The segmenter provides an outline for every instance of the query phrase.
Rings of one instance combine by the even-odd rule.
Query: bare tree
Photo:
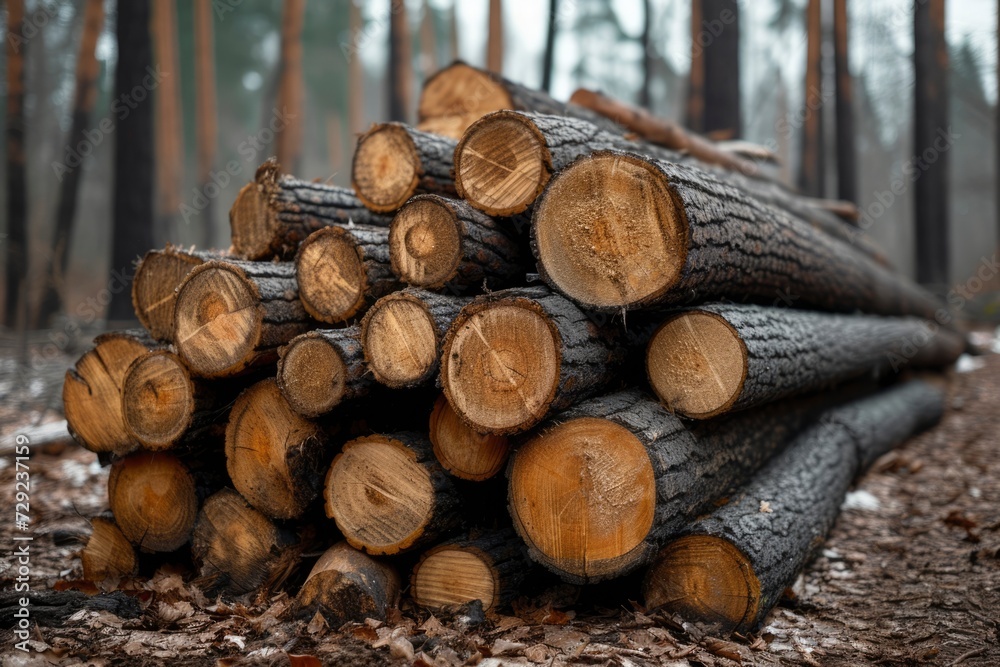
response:
[[[640,42],[642,50],[642,64],[643,68],[642,77],[642,82],[639,94],[639,105],[649,108],[651,104],[650,92],[653,69],[653,58],[651,52],[652,45],[650,40],[653,19],[652,14],[652,4],[651,0],[643,0],[644,12],[644,19],[643,30],[640,38]]]
[[[554,54],[558,25],[559,0],[549,0],[549,22],[547,28],[546,40],[543,58],[542,89],[547,92],[551,92],[551,86],[554,63]]]
[[[502,0],[490,0],[489,11],[488,39],[487,43],[486,66],[489,71],[502,73],[504,41]]]
[[[156,59],[160,67],[166,74],[155,96],[156,105],[155,136],[156,201],[157,225],[159,232],[169,240],[176,241],[176,216],[180,208],[183,185],[184,153],[181,104],[180,69],[177,43],[176,10],[174,0],[153,0],[154,19],[152,26]]]
[[[278,106],[283,116],[288,118],[287,123],[277,137],[277,159],[286,172],[296,172],[301,155],[302,132],[304,109],[304,93],[302,63],[302,32],[306,4],[306,0],[285,0],[281,37],[281,56],[279,68]]]
[[[348,53],[348,76],[349,80],[348,103],[348,118],[349,132],[353,135],[360,134],[364,129],[364,73],[361,61],[356,49]],[[349,4],[349,16],[350,34],[352,39],[359,39],[363,26],[361,12],[356,2],[352,0]]]
[[[689,89],[688,118],[693,130],[726,138],[736,138],[742,134],[741,108],[740,45],[740,16],[738,0],[692,0],[692,68]]]
[[[27,301],[25,293],[27,270],[27,237],[26,233],[27,191],[25,172],[25,130],[24,107],[25,86],[24,67],[24,52],[28,41],[23,37],[24,0],[8,0],[8,35],[6,40],[7,76],[7,115],[6,119],[7,171],[6,288],[4,322],[8,327],[27,326]]]
[[[210,0],[195,0],[194,12],[196,97],[196,128],[198,167],[197,171],[199,188],[204,194],[207,185],[211,182],[211,174],[216,157],[217,131],[217,112],[212,8]],[[202,245],[210,248],[214,242],[214,234],[213,199],[206,197],[208,203],[202,214]]]
[[[428,1],[424,0],[422,11],[420,39],[422,73],[424,80],[437,71],[439,67],[436,48],[436,38],[434,24],[433,10]]]
[[[389,88],[388,93],[389,98],[388,109],[390,120],[406,122],[409,120],[413,86],[412,49],[408,15],[404,0],[391,0],[389,40],[388,83]]]
[[[824,170],[823,102],[822,43],[823,39],[822,22],[822,0],[809,0],[806,15],[807,47],[807,56],[805,82],[805,118],[802,130],[802,143],[799,185],[804,192],[815,197],[822,197],[825,177]]]
[[[836,88],[836,130],[837,152],[838,198],[857,203],[856,170],[856,146],[853,102],[853,81],[849,66],[847,0],[834,0],[834,40]]]

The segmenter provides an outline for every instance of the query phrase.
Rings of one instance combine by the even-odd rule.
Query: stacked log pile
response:
[[[598,111],[622,108],[599,96],[568,105],[461,63],[430,78],[422,96],[420,129],[394,123],[376,125],[357,141],[351,190],[293,178],[268,159],[238,196],[230,212],[233,246],[226,252],[152,250],[138,266],[132,299],[144,330],[104,334],[66,375],[63,402],[76,440],[110,464],[109,514],[97,517],[82,559],[86,579],[111,587],[140,573],[151,552],[190,562],[206,590],[232,597],[290,589],[303,619],[320,613],[331,625],[379,617],[401,601],[432,609],[478,601],[489,612],[515,600],[533,563],[575,585],[604,581],[647,568],[641,591],[646,603],[743,633],[755,630],[830,527],[849,485],[876,457],[938,420],[942,390],[903,375],[950,366],[966,347],[961,333],[936,323],[946,311],[936,298],[887,266],[879,252],[826,207],[767,178],[750,159],[632,110],[630,134]]]

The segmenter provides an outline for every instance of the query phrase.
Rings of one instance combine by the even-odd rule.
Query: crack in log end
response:
[[[327,227],[311,234],[301,246],[295,261],[300,297],[307,312],[315,319],[329,323],[339,323],[353,316],[363,306],[368,285],[368,277],[356,239],[345,228]]]
[[[169,352],[160,350],[141,356],[132,363],[122,382],[122,412],[127,431],[148,449],[156,450],[170,448],[187,430],[191,423],[195,408],[194,388],[188,370],[177,356]]]
[[[439,339],[434,320],[428,309],[419,299],[404,292],[396,292],[380,299],[368,312],[362,326],[362,342],[370,371],[380,383],[397,388],[417,385],[430,378],[437,366],[439,351]]]
[[[397,123],[377,124],[359,138],[353,162],[352,175],[353,186],[359,197],[367,207],[376,212],[385,213],[397,210],[416,192],[420,179],[420,157],[413,141],[403,126]]]

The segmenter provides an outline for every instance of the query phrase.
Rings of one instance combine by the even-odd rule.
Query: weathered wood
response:
[[[875,372],[891,372],[906,368],[943,366],[954,362],[966,347],[962,336],[921,319],[831,314],[735,304],[710,304],[673,315],[653,334],[646,351],[646,367],[651,387],[667,408],[687,418],[704,419],[834,385]]]
[[[362,202],[371,210],[381,213],[395,212],[412,196],[425,193],[455,194],[454,183],[452,174],[455,139],[417,130],[401,123],[383,123],[375,125],[359,138],[352,165],[352,184]]]
[[[473,208],[465,201],[433,195],[421,195],[411,199],[397,213],[391,226],[389,240],[391,265],[394,272],[402,281],[412,286],[430,289],[474,287],[481,288],[485,283],[490,290],[507,287],[524,278],[527,258],[523,257],[519,245],[501,224]]]
[[[278,348],[299,334],[313,327],[299,298],[294,266],[290,263],[274,263],[212,260],[193,269],[178,289],[175,311],[173,339],[180,355],[192,372],[200,376],[213,378],[230,376],[276,362]]]
[[[440,381],[446,397],[457,414],[477,432],[504,435],[528,430],[552,412],[557,412],[599,391],[613,380],[623,358],[623,349],[613,343],[610,332],[600,327],[569,301],[541,286],[506,290],[479,298],[464,308],[448,332],[441,361]]]
[[[425,552],[413,570],[410,579],[410,593],[415,603],[423,607],[434,610],[480,600],[484,611],[494,610],[507,604],[518,594],[520,586],[530,568],[525,546],[511,529],[489,531],[450,540]]]
[[[434,458],[431,445],[424,436],[413,433],[396,433],[389,435],[372,435],[351,440],[334,459],[327,475],[325,487],[326,514],[335,520],[338,527],[352,546],[373,555],[389,555],[421,547],[447,534],[461,524],[460,501],[450,479]]]
[[[395,606],[400,590],[399,576],[391,565],[374,559],[344,542],[340,542],[327,549],[316,563],[298,594],[295,605],[295,615],[305,620],[320,612],[332,629],[349,622],[362,622],[368,618],[385,620],[387,609]]]
[[[80,554],[83,572],[83,578],[106,590],[115,590],[119,582],[136,575],[138,568],[138,562],[135,549],[119,528],[112,518],[95,517],[91,520],[92,532],[86,545]]]
[[[174,331],[174,311],[177,289],[193,268],[213,259],[222,259],[221,253],[189,250],[169,245],[163,250],[152,250],[147,252],[136,268],[132,286],[132,301],[135,314],[141,324],[155,339],[171,342]]]
[[[655,399],[637,390],[629,390],[589,400],[561,414],[515,451],[508,469],[510,511],[515,528],[528,545],[530,557],[570,583],[590,583],[621,576],[648,562],[661,545],[722,496],[746,480],[824,408],[844,400],[842,393],[796,399],[704,422],[684,422],[659,405]]]
[[[436,376],[443,343],[449,329],[463,307],[469,303],[471,298],[452,296],[411,288],[382,297],[366,313],[361,326],[361,342],[368,368],[377,381],[391,388],[415,387],[429,382]]]
[[[454,476],[463,479],[473,481],[484,481],[493,477],[502,469],[507,460],[513,445],[508,437],[499,435],[485,435],[477,433],[456,414],[444,395],[438,398],[430,417],[429,436],[435,456],[444,469]]]
[[[859,311],[885,315],[917,315],[932,320],[943,305],[932,295],[853,248],[811,227],[806,221],[763,204],[699,170],[618,151],[602,151],[580,159],[553,179],[534,209],[532,231],[539,272],[545,280],[586,308],[609,311],[728,298],[810,306],[841,312]]]
[[[126,371],[135,359],[151,351],[156,345],[143,331],[123,331],[103,334],[94,339],[94,347],[79,358],[74,367],[66,372],[62,393],[63,405],[69,431],[82,446],[97,453],[127,454],[138,447],[138,443],[126,430],[122,410],[122,385]]]
[[[918,432],[937,422],[943,410],[943,392],[926,384],[915,381],[826,412],[817,423],[795,438],[788,449],[774,458],[726,504],[685,530],[685,535],[665,546],[646,575],[642,591],[648,608],[664,607],[690,620],[716,625],[721,631],[745,633],[756,629],[820,544],[832,526],[851,481],[876,458]]]
[[[301,242],[313,232],[328,226],[356,224],[387,227],[392,219],[369,211],[351,189],[301,180],[281,173],[281,167],[275,159],[270,158],[258,167],[254,180],[241,189],[230,211],[233,253],[242,258],[253,260],[279,259],[288,260],[294,256]]]
[[[307,417],[317,417],[328,412],[344,401],[368,395],[374,381],[366,366],[362,349],[359,326],[355,326],[342,329],[317,330],[298,336],[282,349],[277,371],[277,384],[291,407],[300,414]]]
[[[295,259],[296,275],[304,308],[316,320],[333,324],[345,322],[361,314],[378,298],[403,287],[391,270],[389,255],[389,230],[382,227],[353,225],[348,227],[332,226],[316,231],[303,242]]]
[[[270,517],[278,519],[291,519],[300,516],[323,488],[323,474],[329,464],[331,452],[324,432],[316,425],[295,412],[281,393],[274,378],[269,378],[252,385],[238,397],[231,411],[225,437],[226,466],[234,487],[254,507]]]

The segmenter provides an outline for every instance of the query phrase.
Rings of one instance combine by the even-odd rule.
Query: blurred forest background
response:
[[[421,83],[438,68],[458,57],[474,65],[498,67],[504,76],[533,87],[548,86],[555,98],[566,99],[578,86],[592,87],[680,121],[692,121],[687,99],[692,56],[692,0],[544,0],[405,0],[405,12],[393,13],[389,0],[312,0],[300,3],[301,91],[282,90],[282,32],[299,30],[283,0],[152,0],[152,58],[161,75],[155,86],[155,243],[227,247],[228,210],[240,187],[250,180],[257,165],[279,149],[268,128],[284,124],[283,113],[292,115],[302,138],[293,154],[282,156],[286,170],[302,177],[349,186],[350,160],[357,134],[372,122],[400,116],[413,121]],[[78,62],[88,9],[100,0],[32,0],[25,2],[22,36],[27,200],[28,321],[37,322],[52,259],[61,181],[78,168],[80,177],[66,271],[57,283],[68,314],[90,324],[101,320],[111,264],[114,132],[100,129],[115,118],[116,23],[120,9],[113,0],[105,1],[94,47],[97,75],[83,152],[70,147]],[[914,0],[854,0],[847,2],[856,154],[854,196],[864,215],[862,224],[903,272],[916,275],[915,189],[928,185],[905,177],[914,157]],[[809,193],[831,199],[845,196],[837,175],[832,2],[824,2],[815,24],[828,38],[815,53],[822,68],[807,69],[808,35],[809,0],[758,0],[739,2],[738,72],[740,103],[736,136],[771,148],[782,161],[781,174],[791,183],[803,183],[803,126],[808,118],[819,118],[819,156]],[[984,0],[948,1],[945,28],[949,64],[947,111],[952,140],[948,143],[947,282],[964,284],[997,249],[997,2]],[[409,35],[403,60],[413,69],[404,110],[390,109],[390,27],[397,14]],[[0,211],[8,216],[7,160],[2,160]],[[817,91],[823,113],[810,114],[807,90]],[[550,70],[544,65],[550,24],[553,28]],[[302,104],[282,111],[282,100],[299,98]],[[906,180],[902,194],[892,194],[892,182]],[[4,74],[4,108],[13,88]]]

